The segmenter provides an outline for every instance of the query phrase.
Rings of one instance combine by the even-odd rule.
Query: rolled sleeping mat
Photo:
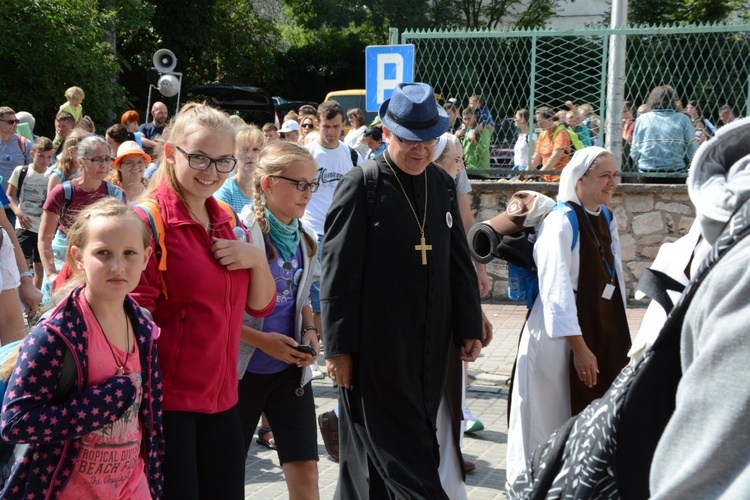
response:
[[[488,222],[480,222],[473,225],[469,231],[467,236],[471,255],[474,260],[479,263],[486,264],[492,261],[496,256],[496,251],[499,244],[499,239],[496,232]]]

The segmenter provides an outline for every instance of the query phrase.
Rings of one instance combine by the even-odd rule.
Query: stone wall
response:
[[[695,212],[684,185],[656,185],[622,184],[617,188],[613,201],[609,207],[613,212],[618,224],[629,303],[640,303],[632,297],[642,269],[649,266],[655,257],[661,244],[675,240],[687,233],[694,220]],[[528,183],[497,181],[473,181],[472,207],[477,221],[483,221],[493,217],[505,209],[508,201],[514,192],[525,189],[539,191],[555,199],[557,192],[557,183]],[[486,266],[491,282],[491,291],[486,299],[507,300],[507,276],[505,262],[496,260]]]

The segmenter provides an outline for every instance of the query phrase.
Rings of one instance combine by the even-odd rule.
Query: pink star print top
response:
[[[145,473],[145,463],[141,455],[142,430],[138,416],[142,395],[140,391],[135,402],[119,419],[114,420],[103,428],[93,432],[82,438],[82,448],[71,477],[60,498],[64,499],[97,498],[122,499],[150,499],[151,497]],[[113,376],[120,374],[118,367],[126,358],[126,353],[113,344],[112,349],[118,361],[117,365],[104,335],[86,300],[80,300],[77,305],[88,327],[88,381],[89,387],[97,386]],[[131,335],[131,344],[134,348],[127,358],[124,368],[125,372],[141,373],[141,364],[137,345]],[[85,411],[98,412],[97,407]]]

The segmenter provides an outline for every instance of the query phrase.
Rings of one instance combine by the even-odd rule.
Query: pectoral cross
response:
[[[432,245],[426,245],[426,241],[424,235],[421,235],[420,245],[415,245],[415,251],[421,251],[422,255],[422,264],[427,266],[427,253],[425,252],[432,250]]]

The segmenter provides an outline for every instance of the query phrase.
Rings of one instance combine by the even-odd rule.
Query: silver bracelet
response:
[[[30,270],[27,270],[27,271],[20,273],[19,278],[20,279],[27,277],[32,277],[32,274]]]

